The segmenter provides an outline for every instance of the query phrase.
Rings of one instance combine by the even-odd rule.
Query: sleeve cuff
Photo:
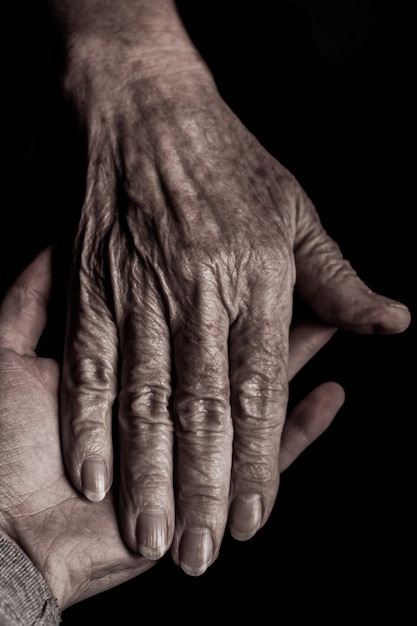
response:
[[[5,626],[26,626],[30,624],[37,626],[55,626],[61,623],[61,612],[43,576],[26,554],[15,544],[0,534],[0,623]]]

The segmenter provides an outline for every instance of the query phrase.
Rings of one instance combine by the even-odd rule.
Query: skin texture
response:
[[[123,1],[119,3],[77,1],[55,3],[68,53],[62,84],[84,135],[86,156],[85,193],[74,249],[69,295],[67,338],[61,389],[62,450],[67,470],[75,487],[93,502],[102,500],[111,487],[113,472],[112,416],[116,399],[120,468],[119,528],[128,547],[153,560],[161,557],[171,546],[173,558],[189,575],[201,575],[216,558],[227,523],[234,538],[246,541],[266,523],[278,492],[281,442],[288,399],[289,334],[294,290],[326,324],[353,332],[390,334],[404,330],[410,322],[409,311],[398,303],[370,291],[322,228],[315,208],[291,173],[263,148],[220,97],[212,77],[183,30],[172,2]]]
[[[111,494],[95,506],[79,496],[67,480],[62,460],[59,437],[58,402],[59,371],[57,362],[47,358],[37,358],[35,350],[46,320],[47,301],[51,280],[51,254],[48,248],[22,274],[6,295],[0,310],[0,497],[2,505],[0,515],[0,531],[13,540],[24,550],[43,574],[61,608],[120,583],[149,569],[154,563],[141,556],[130,553],[121,539]]]
[[[0,499],[2,503],[0,514],[0,531],[19,545],[39,568],[62,609],[123,582],[146,571],[156,563],[128,550],[120,536],[117,520],[117,508],[112,489],[100,503],[92,503],[83,498],[68,481],[61,456],[58,413],[58,395],[59,373],[58,364],[51,359],[37,357],[36,348],[47,319],[47,306],[51,283],[51,248],[39,254],[10,287],[0,307]],[[292,410],[285,423],[280,453],[280,472],[284,471],[330,424],[344,400],[344,390],[336,383],[329,382],[319,386]],[[333,336],[334,329],[314,321],[298,322],[291,336],[290,367],[293,374]]]

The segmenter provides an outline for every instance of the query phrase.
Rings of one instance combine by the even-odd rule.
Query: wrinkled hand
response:
[[[74,485],[92,500],[101,500],[112,485],[112,406],[118,397],[118,436],[120,444],[120,519],[122,535],[130,549],[157,559],[172,545],[173,558],[188,574],[199,575],[215,560],[227,522],[234,538],[246,540],[266,523],[279,487],[280,444],[287,408],[289,335],[294,284],[299,295],[327,324],[359,333],[401,332],[409,324],[409,312],[390,299],[371,293],[324,231],[311,201],[291,174],[262,147],[220,97],[210,75],[193,59],[187,67],[165,58],[163,64],[136,62],[114,64],[101,50],[100,63],[88,49],[66,84],[86,131],[88,162],[85,198],[75,248],[62,387],[62,443],[65,462]]]
[[[0,531],[17,542],[42,572],[62,609],[83,599],[112,587],[145,571],[156,563],[129,552],[120,537],[111,491],[101,503],[93,504],[82,498],[69,483],[64,471],[60,448],[58,410],[58,365],[53,360],[36,356],[36,346],[46,322],[47,303],[51,279],[51,250],[46,248],[24,271],[9,290],[0,308],[0,502]],[[299,454],[329,425],[343,401],[343,390],[335,383],[326,383],[317,388],[292,411],[284,426],[280,458],[280,471],[284,471]],[[292,336],[290,366],[293,373],[331,337],[334,330],[316,323],[306,322],[297,325]]]

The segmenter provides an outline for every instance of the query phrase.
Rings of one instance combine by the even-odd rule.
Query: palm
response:
[[[2,426],[0,430],[0,489],[4,499],[2,505],[6,528],[44,573],[52,588],[56,589],[59,577],[62,596],[60,604],[67,606],[73,602],[71,572],[67,566],[63,578],[62,563],[76,563],[76,572],[85,597],[103,590],[132,577],[132,570],[138,574],[151,567],[153,563],[141,557],[131,555],[121,541],[111,495],[101,503],[93,504],[85,500],[72,488],[65,475],[61,457],[57,403],[58,371],[57,364],[51,360],[19,355],[10,350],[3,349],[0,361],[0,411]],[[5,453],[5,446],[10,447],[10,433],[13,429],[13,467]],[[90,572],[91,579],[82,580],[78,572]],[[54,544],[53,559],[49,556],[51,544]],[[77,589],[77,601],[81,590]],[[17,423],[25,426],[16,428]]]

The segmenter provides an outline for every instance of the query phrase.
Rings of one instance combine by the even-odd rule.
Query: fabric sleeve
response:
[[[23,551],[15,544],[0,534],[0,626],[55,626],[61,623],[61,612],[58,605],[41,573]]]

